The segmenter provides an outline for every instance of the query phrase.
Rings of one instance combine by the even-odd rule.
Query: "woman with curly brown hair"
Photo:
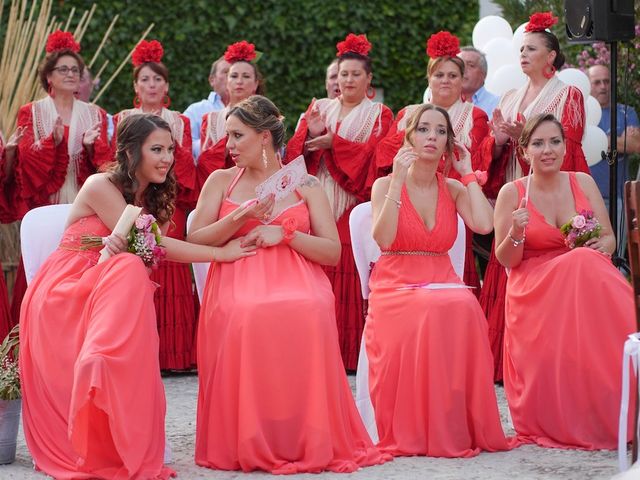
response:
[[[168,124],[155,115],[131,115],[119,125],[116,164],[111,170],[91,176],[84,184],[71,208],[66,230],[58,248],[41,267],[26,292],[20,319],[21,338],[20,361],[24,410],[23,415],[25,438],[37,469],[55,478],[142,478],[165,479],[174,474],[163,466],[165,398],[159,370],[158,351],[159,346],[153,299],[155,287],[141,258],[127,251],[127,241],[111,232],[128,202],[141,207],[143,212],[154,216],[165,232],[174,209],[176,182],[173,176],[173,157],[174,141]],[[177,262],[210,261],[224,262],[250,255],[253,247],[241,248],[236,242],[222,248],[192,245],[163,235],[160,244],[166,249],[166,259]],[[112,258],[98,264],[99,251],[82,244],[85,236],[101,236]]]

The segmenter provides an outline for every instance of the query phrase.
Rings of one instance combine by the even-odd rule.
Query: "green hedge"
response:
[[[389,0],[373,0],[366,2],[327,2],[323,0],[266,0],[255,2],[240,2],[236,0],[148,1],[101,0],[93,20],[83,40],[83,51],[93,53],[113,16],[119,12],[121,16],[97,64],[110,58],[110,64],[103,79],[107,78],[149,23],[154,22],[155,26],[149,37],[160,40],[165,47],[165,62],[170,71],[172,107],[181,111],[192,102],[206,97],[209,92],[207,77],[210,65],[230,43],[244,39],[254,43],[263,54],[258,65],[267,79],[267,94],[283,111],[292,127],[313,96],[324,97],[324,69],[335,55],[335,44],[349,32],[366,33],[373,46],[374,86],[384,88],[386,104],[395,110],[421,99],[425,86],[424,78],[426,65],[425,42],[431,33],[444,29],[450,30],[460,36],[462,44],[469,43],[472,29],[478,17],[478,0],[412,0],[408,2],[396,2]],[[111,113],[131,106],[133,96],[131,68],[126,67],[99,103]],[[82,10],[90,8],[92,1],[59,1],[54,8],[54,14],[65,19],[72,7]]]

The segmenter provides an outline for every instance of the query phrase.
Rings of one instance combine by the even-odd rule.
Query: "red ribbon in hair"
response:
[[[255,45],[244,40],[243,41],[237,42],[228,46],[226,51],[224,55],[225,60],[229,63],[234,63],[240,61],[252,62],[257,56],[255,48]]]
[[[135,67],[151,62],[156,63],[160,63],[164,54],[163,46],[159,41],[155,40],[147,41],[142,39],[135,48],[132,54],[132,62]]]
[[[74,40],[73,33],[57,30],[50,34],[47,40],[45,48],[47,53],[64,50],[69,50],[76,53],[80,52],[80,44]]]
[[[536,32],[543,31],[552,27],[558,22],[558,18],[553,16],[552,12],[550,11],[548,12],[538,12],[531,15],[530,19],[525,28],[525,32]]]
[[[355,53],[365,57],[367,57],[372,47],[371,43],[367,39],[365,34],[356,35],[352,33],[347,35],[344,41],[339,42],[336,46],[337,48],[337,56],[339,57],[349,52]]]
[[[426,53],[431,58],[436,58],[446,56],[453,57],[460,53],[460,43],[458,38],[454,35],[447,31],[441,31],[430,36],[427,42]]]

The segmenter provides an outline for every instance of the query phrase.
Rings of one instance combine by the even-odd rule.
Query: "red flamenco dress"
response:
[[[489,337],[494,360],[494,382],[503,381],[503,347],[505,312],[505,298],[507,279],[506,271],[495,256],[495,245],[492,245],[491,254],[487,267],[479,300],[487,319],[489,326]],[[561,169],[565,171],[577,171],[589,174],[589,168],[583,153],[581,143],[584,130],[584,106],[581,92],[574,87],[568,87],[568,97],[564,106],[561,120],[566,138],[566,150],[564,159]],[[517,162],[523,175],[528,175],[529,167],[521,156],[516,153],[516,144],[515,140],[510,140],[503,149],[501,156],[492,163],[488,172],[488,181],[483,189],[488,199],[496,199],[500,189],[507,181],[507,172],[510,162]],[[489,152],[493,149],[495,138],[491,135],[484,146]]]
[[[228,107],[219,111],[211,112],[203,116],[201,131],[201,153],[198,159],[196,170],[197,184],[198,190],[201,190],[210,174],[216,170],[230,168],[235,165],[228,154],[226,148],[227,138],[224,126],[224,120],[228,111]]]
[[[330,200],[334,213],[340,209],[345,197],[350,199],[348,206],[336,220],[342,248],[340,263],[335,267],[323,267],[331,282],[336,301],[336,318],[341,352],[345,368],[352,371],[356,369],[365,315],[359,277],[356,268],[352,250],[349,225],[349,215],[356,204],[369,200],[371,187],[375,178],[374,154],[376,145],[386,134],[393,119],[393,114],[388,107],[381,105],[380,113],[374,123],[371,135],[363,142],[351,141],[334,132],[332,148],[309,152],[305,150],[308,128],[305,118],[302,118],[294,135],[288,142],[285,161],[290,161],[304,153],[308,173],[319,177]],[[340,131],[340,122],[335,128]]]
[[[20,365],[22,388],[23,422],[26,444],[33,458],[35,469],[59,480],[98,479],[129,480],[166,479],[176,474],[163,466],[165,442],[165,395],[158,364],[158,342],[153,301],[154,286],[141,259],[129,253],[121,253],[97,265],[98,251],[84,249],[80,242],[83,235],[107,236],[110,232],[96,215],[82,218],[68,227],[58,248],[41,267],[25,294],[20,321]]]
[[[482,145],[487,139],[489,131],[487,114],[481,109],[470,104],[458,100],[449,110],[451,120],[456,137],[462,141],[471,153],[472,167],[473,171],[487,171],[492,159],[492,151]],[[408,119],[420,105],[410,105],[401,110],[386,136],[376,146],[375,161],[378,177],[384,176],[391,173],[395,156],[404,143],[405,132]],[[480,281],[475,262],[472,242],[473,232],[467,228],[466,233],[464,274],[463,281],[468,285],[474,287],[473,294],[480,296]],[[453,168],[448,171],[448,177],[460,180],[460,176]],[[438,171],[443,172],[444,168],[444,162],[442,162]]]
[[[618,421],[621,393],[621,362],[625,340],[635,329],[635,312],[632,288],[607,257],[593,249],[582,247],[569,250],[558,227],[549,224],[529,199],[530,221],[527,226],[522,263],[511,269],[507,282],[504,375],[505,392],[516,432],[523,441],[546,447],[588,449],[613,449],[617,447]],[[568,173],[576,211],[593,210],[574,173]],[[526,191],[522,180],[517,180],[520,202]],[[628,432],[633,432],[632,419],[629,417]]]
[[[0,223],[10,223],[16,220],[15,211],[17,206],[12,204],[12,191],[14,184],[12,181],[13,175],[11,171],[10,177],[6,175],[4,170],[5,164],[5,152],[4,145],[0,142],[0,186],[3,190],[0,190]],[[8,292],[2,267],[0,263],[0,342],[4,339],[12,327],[11,314]]]
[[[341,361],[334,312],[334,299],[330,283],[319,265],[309,260],[282,242],[275,246],[259,249],[256,255],[230,263],[214,263],[209,270],[200,317],[198,343],[199,387],[195,460],[198,465],[219,470],[265,471],[273,474],[318,473],[324,471],[353,472],[364,466],[379,464],[390,459],[374,447],[359,416]],[[296,219],[299,232],[310,232],[310,218],[306,203],[300,198],[276,217],[270,224],[279,225],[288,218]],[[220,209],[219,218],[226,217],[239,206],[229,196],[242,170],[229,189]],[[250,219],[233,237],[244,236],[260,223]]]
[[[19,143],[15,165],[15,186],[12,199],[15,203],[17,211],[17,220],[21,220],[28,210],[45,205],[63,203],[72,203],[75,196],[86,179],[103,165],[113,160],[113,153],[108,141],[106,112],[97,106],[89,104],[91,118],[101,122],[100,136],[94,142],[93,154],[91,158],[84,149],[75,162],[70,159],[69,142],[70,126],[65,126],[63,140],[56,146],[53,134],[40,131],[42,125],[39,112],[41,102],[50,101],[49,96],[44,99],[24,105],[18,112],[17,127],[24,127],[25,131]],[[13,290],[11,310],[12,324],[15,325],[19,319],[21,302],[27,287],[24,267],[20,259]],[[83,101],[75,100],[74,102],[85,105]]]
[[[487,335],[486,321],[476,298],[467,288],[421,289],[402,288],[414,284],[443,283],[462,284],[454,271],[448,253],[455,240],[457,232],[457,211],[443,175],[437,174],[439,189],[435,224],[430,230],[416,211],[404,185],[402,190],[397,231],[393,244],[385,250],[373,269],[365,338],[369,367],[369,388],[379,436],[378,448],[397,456],[422,455],[438,457],[472,457],[483,451],[509,450],[516,445],[515,440],[507,439],[502,430],[492,378],[492,360]]]
[[[188,264],[164,261],[152,272],[151,280],[158,284],[154,297],[160,342],[160,368],[164,370],[181,370],[190,369],[195,364],[196,350],[197,319],[196,310],[197,306],[190,268]],[[170,125],[175,142],[173,171],[177,182],[177,199],[167,236],[181,240],[185,240],[187,212],[195,206],[197,195],[195,180],[195,167],[192,154],[190,124],[188,118],[176,112],[163,108],[161,116]],[[117,113],[113,118],[116,131],[118,122],[125,116],[135,113],[143,113],[138,108]],[[114,134],[114,144],[118,141]]]

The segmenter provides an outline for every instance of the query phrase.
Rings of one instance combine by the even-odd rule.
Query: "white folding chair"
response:
[[[205,263],[192,263],[194,277],[197,291],[200,303],[202,303],[203,295],[204,288],[208,274],[210,263],[203,262]],[[187,218],[187,233],[190,229],[190,226],[194,216],[195,210],[190,212]]]
[[[42,264],[57,248],[63,235],[71,204],[59,204],[40,207],[30,210],[23,218],[20,229],[21,249],[27,284],[31,282]]]
[[[381,251],[372,236],[372,213],[371,202],[366,202],[356,206],[352,211],[349,218],[350,233],[353,253],[360,280],[363,299],[368,300],[370,291],[369,280],[371,265],[380,258]],[[364,424],[373,442],[377,443],[379,439],[375,419],[375,415],[370,396],[368,381],[369,376],[368,361],[365,344],[365,337],[367,325],[365,322],[360,348],[356,376],[356,404]],[[465,225],[462,219],[458,214],[458,230],[456,239],[449,253],[455,273],[461,278],[463,277],[465,257],[466,239]]]

